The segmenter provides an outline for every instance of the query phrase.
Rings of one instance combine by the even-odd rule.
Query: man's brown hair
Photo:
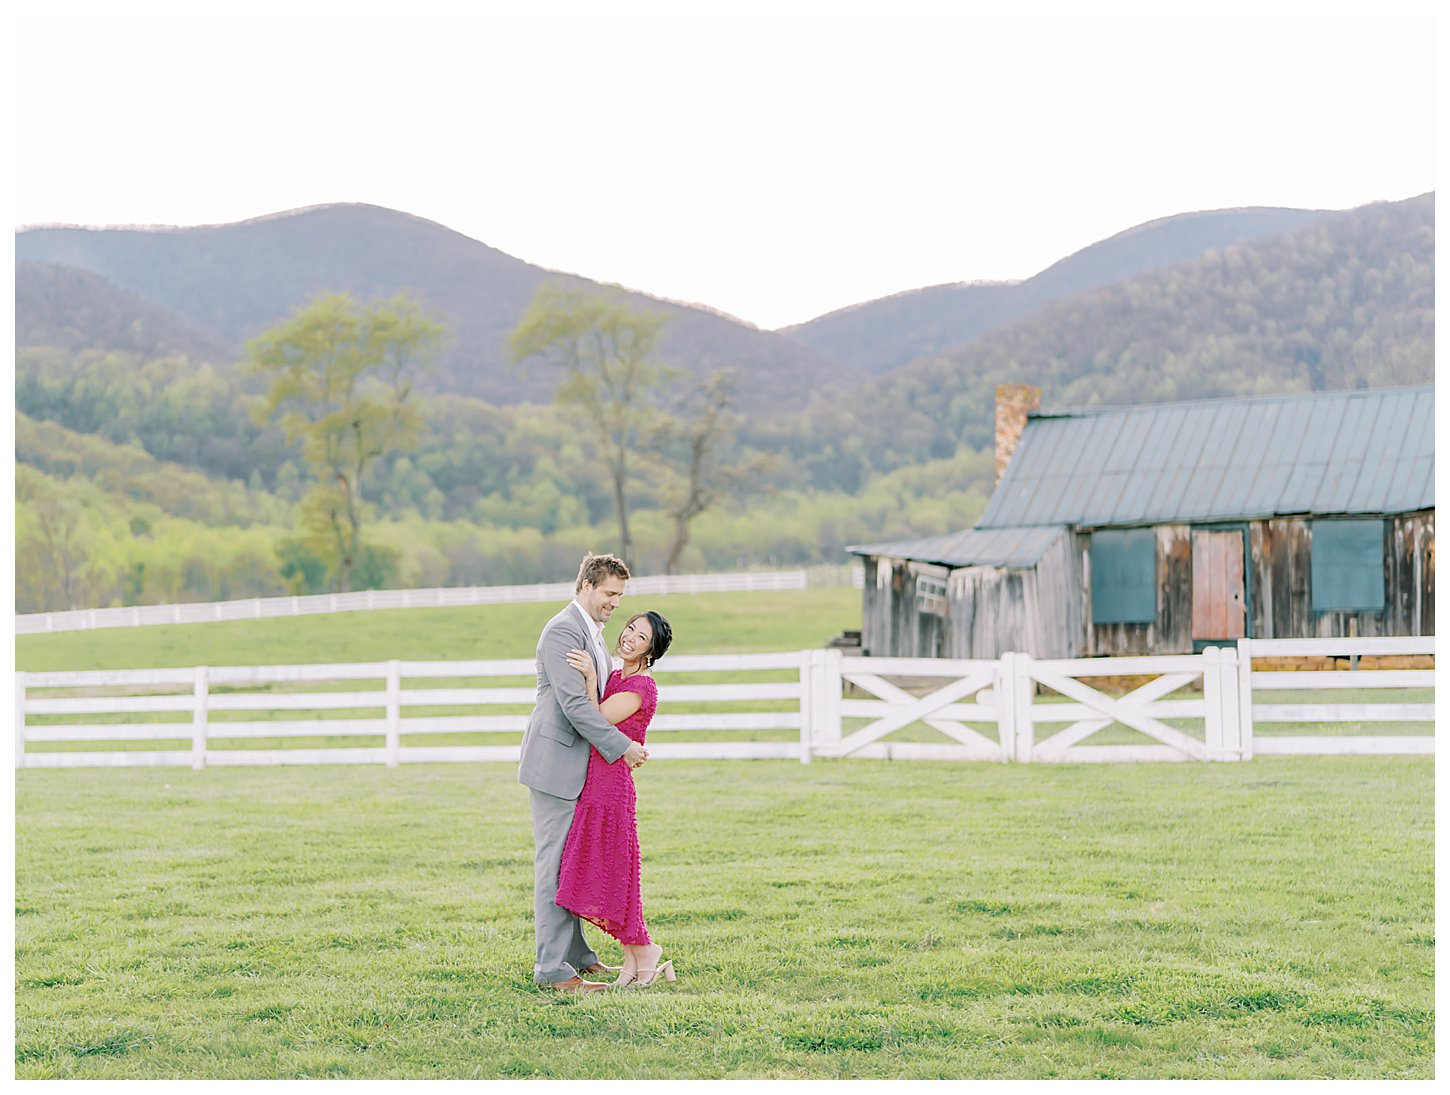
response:
[[[587,552],[583,558],[576,582],[576,593],[582,592],[583,585],[587,580],[593,586],[598,587],[609,575],[627,581],[630,577],[630,573],[625,563],[613,554],[596,554]]]

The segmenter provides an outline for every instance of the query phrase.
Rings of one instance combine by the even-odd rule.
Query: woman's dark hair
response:
[[[652,639],[650,648],[646,655],[645,662],[646,667],[650,667],[664,655],[670,646],[672,638],[672,629],[667,620],[657,612],[651,610],[634,614],[626,623],[626,627],[641,618],[647,619],[652,629]]]

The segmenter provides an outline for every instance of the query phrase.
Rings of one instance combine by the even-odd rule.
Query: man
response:
[[[608,722],[585,691],[585,677],[566,661],[570,649],[590,651],[597,662],[600,698],[611,672],[611,662],[603,641],[603,627],[621,600],[630,573],[623,561],[612,555],[585,554],[577,579],[575,599],[544,626],[536,650],[537,698],[521,744],[519,782],[529,787],[535,853],[535,983],[564,992],[603,990],[608,985],[579,976],[608,971],[585,941],[579,917],[555,904],[562,852],[584,781],[591,745],[609,762],[638,767],[648,756],[647,750]]]

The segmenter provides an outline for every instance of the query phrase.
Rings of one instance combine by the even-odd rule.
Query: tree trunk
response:
[[[665,566],[665,574],[670,575],[675,574],[681,557],[689,541],[689,518],[677,513],[675,524],[675,532],[673,540]]]
[[[626,567],[632,571],[634,563],[631,540],[629,530],[627,503],[625,486],[626,470],[622,456],[615,463],[613,484],[620,539],[619,554]]]
[[[351,574],[353,562],[352,554],[349,549],[348,540],[338,513],[334,508],[328,515],[333,530],[338,559],[338,570],[334,585],[334,592],[343,593],[350,591]]]
[[[622,484],[617,482],[615,494],[619,528],[620,542],[619,546],[620,556],[626,567],[632,570],[634,564],[631,539],[629,531],[627,505]]]

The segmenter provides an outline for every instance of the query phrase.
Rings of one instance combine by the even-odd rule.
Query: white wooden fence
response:
[[[90,609],[19,615],[15,616],[15,634],[28,634],[129,626],[193,623],[397,608],[426,608],[551,601],[566,602],[575,594],[573,582],[545,584],[400,590],[369,590],[350,593],[236,600],[232,601]],[[750,592],[806,589],[808,572],[802,570],[693,575],[657,575],[632,578],[627,589],[630,596],[712,592]]]
[[[1263,693],[1311,689],[1434,688],[1434,669],[1353,669],[1330,671],[1257,671],[1252,668],[1253,657],[1355,656],[1371,655],[1379,657],[1433,654],[1434,637],[1325,640],[1241,640],[1238,647],[1238,725],[1314,723],[1332,721],[1359,723],[1434,722],[1434,705],[1410,703],[1385,704],[1343,703],[1331,705],[1334,713],[1327,717],[1324,704],[1255,703]],[[1433,735],[1384,736],[1254,735],[1250,731],[1239,741],[1239,760],[1265,754],[1434,753]]]
[[[1015,652],[984,661],[868,658],[825,649],[775,654],[672,658],[658,667],[661,709],[651,727],[650,750],[655,757],[762,758],[868,757],[1048,762],[1184,760],[1236,761],[1271,753],[1432,754],[1434,734],[1281,737],[1255,733],[1256,724],[1434,722],[1433,703],[1318,702],[1299,704],[1254,702],[1260,693],[1294,690],[1433,688],[1433,670],[1383,669],[1324,672],[1264,672],[1251,666],[1255,656],[1433,654],[1433,638],[1245,642],[1196,655],[1039,661]],[[16,673],[16,767],[175,765],[191,766],[466,761],[513,761],[534,695],[533,660],[514,660]],[[406,740],[460,734],[509,735],[508,743],[451,745]],[[360,738],[369,744],[285,747],[277,740]],[[1134,741],[1095,744],[1088,739],[1109,728]],[[1098,682],[1130,676],[1138,686],[1125,693]],[[153,714],[173,716],[150,722],[105,721]],[[271,739],[267,748],[241,748],[248,739]],[[700,684],[714,674],[729,674],[730,680]],[[105,750],[107,742],[143,747]],[[684,733],[707,740],[670,740]]]

